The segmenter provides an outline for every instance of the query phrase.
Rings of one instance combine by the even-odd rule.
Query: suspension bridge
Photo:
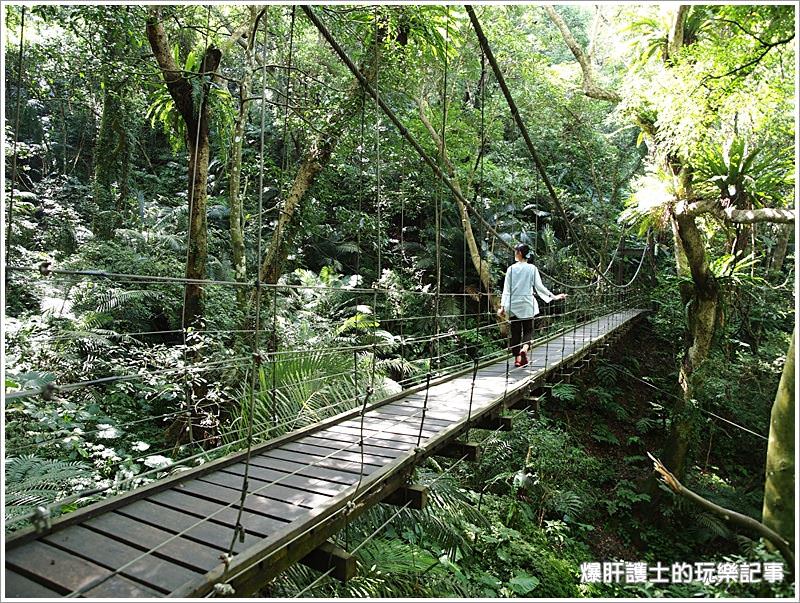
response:
[[[66,515],[45,529],[30,528],[6,540],[5,585],[7,597],[199,597],[215,593],[250,594],[291,565],[300,561],[343,580],[354,575],[355,557],[327,540],[348,522],[373,505],[384,501],[405,508],[423,508],[427,491],[408,482],[415,466],[432,454],[475,461],[480,449],[462,437],[470,428],[508,430],[514,426],[503,410],[532,403],[531,394],[552,374],[589,362],[592,356],[615,344],[643,313],[641,309],[621,309],[575,325],[535,343],[526,367],[511,367],[507,359],[490,359],[358,409],[351,410],[253,447],[249,453],[237,453]],[[247,491],[240,520],[235,512],[241,488]]]
[[[509,410],[539,404],[535,395],[546,382],[585,367],[599,354],[614,347],[644,313],[645,303],[629,288],[642,269],[646,248],[629,283],[612,282],[592,259],[560,203],[531,142],[474,13],[467,7],[473,25],[553,203],[573,238],[597,276],[591,283],[571,285],[547,278],[575,291],[571,305],[547,314],[545,333],[531,343],[528,366],[515,367],[506,352],[495,352],[440,369],[439,344],[498,327],[490,315],[485,325],[439,332],[441,274],[439,252],[441,194],[437,203],[437,288],[427,299],[436,299],[434,316],[398,318],[402,334],[403,319],[435,318],[436,333],[420,339],[433,350],[426,378],[382,399],[373,399],[372,385],[367,387],[359,404],[316,423],[264,441],[257,440],[251,411],[245,449],[160,479],[149,484],[51,520],[51,508],[41,508],[27,518],[33,525],[6,538],[4,588],[7,597],[146,597],[248,596],[295,563],[302,563],[344,581],[354,575],[358,546],[348,552],[330,539],[357,517],[379,503],[395,505],[399,510],[424,508],[428,490],[412,482],[416,468],[431,455],[455,459],[450,468],[480,458],[480,446],[469,439],[470,430],[508,431],[514,427]],[[274,362],[278,352],[260,352],[261,292],[270,291],[274,298],[289,286],[108,273],[100,270],[58,270],[45,263],[38,267],[6,266],[7,270],[38,272],[44,277],[114,280],[124,283],[246,287],[254,289],[256,322],[252,333],[253,349],[249,398],[253,400],[258,365],[264,360]],[[308,6],[302,9],[379,107],[458,201],[502,246],[510,245],[462,194],[438,163],[425,152]],[[122,374],[57,387],[60,393],[142,378],[140,374]],[[54,395],[53,386],[12,393],[7,398]],[[375,288],[348,290],[354,297],[386,295],[398,293]],[[492,292],[482,291],[478,306],[491,309]],[[372,344],[373,363],[379,345]],[[262,256],[259,223],[259,264]],[[259,221],[264,212],[259,198]],[[181,372],[165,368],[163,374]]]

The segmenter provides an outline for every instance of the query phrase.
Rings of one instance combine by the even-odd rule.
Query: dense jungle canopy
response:
[[[787,550],[795,551],[795,424],[794,391],[797,20],[795,4],[477,4],[473,6],[424,4],[294,6],[281,4],[135,5],[4,3],[4,478],[6,534],[30,525],[37,507],[59,515],[365,403],[365,383],[373,400],[505,349],[507,328],[496,312],[513,245],[526,243],[550,290],[569,294],[566,301],[545,305],[536,323],[536,338],[625,300],[651,311],[617,347],[580,375],[551,377],[535,410],[519,413],[512,433],[472,432],[484,452],[475,464],[433,458],[417,469],[416,482],[431,484],[431,503],[422,512],[374,507],[337,535],[337,542],[358,542],[359,575],[343,585],[298,564],[262,588],[267,597],[585,597],[796,596],[789,562],[754,524],[773,529]],[[586,579],[586,562],[610,561],[786,564],[783,580],[649,583]],[[670,491],[659,478],[649,452],[702,501]],[[357,79],[309,16],[321,21],[361,75]],[[753,524],[728,521],[711,503],[754,519]],[[493,61],[476,35],[473,16],[483,28]]]

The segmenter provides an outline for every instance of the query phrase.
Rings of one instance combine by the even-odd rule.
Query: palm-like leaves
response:
[[[632,50],[637,57],[637,63],[647,63],[655,59],[662,62],[668,58],[669,34],[672,23],[673,14],[662,11],[656,15],[639,17],[622,31],[629,33],[633,36]],[[698,41],[707,30],[710,22],[706,7],[698,6],[692,6],[685,18],[682,45],[687,46]]]
[[[790,149],[770,152],[760,147],[749,149],[747,142],[743,137],[735,136],[727,147],[715,144],[707,144],[701,147],[692,159],[692,163],[697,175],[706,185],[708,194],[716,188],[722,197],[735,201],[746,195],[757,205],[762,205],[766,201],[773,203],[780,202],[784,193],[793,183],[793,169]]]

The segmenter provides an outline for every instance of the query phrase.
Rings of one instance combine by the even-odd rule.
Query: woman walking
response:
[[[534,295],[534,291],[545,303],[566,298],[566,294],[553,294],[543,285],[538,268],[534,265],[527,262],[529,247],[524,244],[520,244],[515,247],[515,263],[508,267],[506,273],[500,307],[497,314],[502,317],[507,313],[511,324],[511,351],[515,358],[515,366],[520,367],[528,364],[527,354],[533,334],[533,319],[539,312],[539,305]]]

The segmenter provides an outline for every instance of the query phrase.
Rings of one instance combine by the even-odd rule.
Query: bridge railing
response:
[[[7,388],[7,457],[71,458],[93,464],[87,480],[84,474],[56,499],[34,501],[58,509],[137,486],[182,466],[204,462],[245,446],[248,439],[265,440],[362,404],[367,386],[374,400],[489,358],[507,358],[507,338],[486,293],[454,293],[357,286],[357,281],[261,284],[264,294],[258,333],[248,319],[242,328],[224,328],[231,323],[213,315],[203,327],[130,331],[131,320],[121,319],[95,328],[90,320],[98,311],[115,309],[109,298],[90,295],[95,287],[134,292],[133,299],[148,299],[147,291],[163,300],[180,299],[187,279],[44,267],[34,285],[61,294],[32,329],[17,322],[7,341],[6,360],[12,386]],[[564,300],[541,305],[542,313],[536,320],[535,340],[545,338],[625,307],[639,306],[641,293],[630,288],[620,289],[601,284],[575,290]],[[231,303],[238,288],[254,289],[253,284],[203,280],[211,308],[225,300]],[[19,504],[7,525],[12,528],[32,519],[30,504]],[[256,373],[255,403],[250,405],[249,377]],[[87,299],[106,305],[86,310]],[[251,418],[255,425],[251,435],[247,428]]]

